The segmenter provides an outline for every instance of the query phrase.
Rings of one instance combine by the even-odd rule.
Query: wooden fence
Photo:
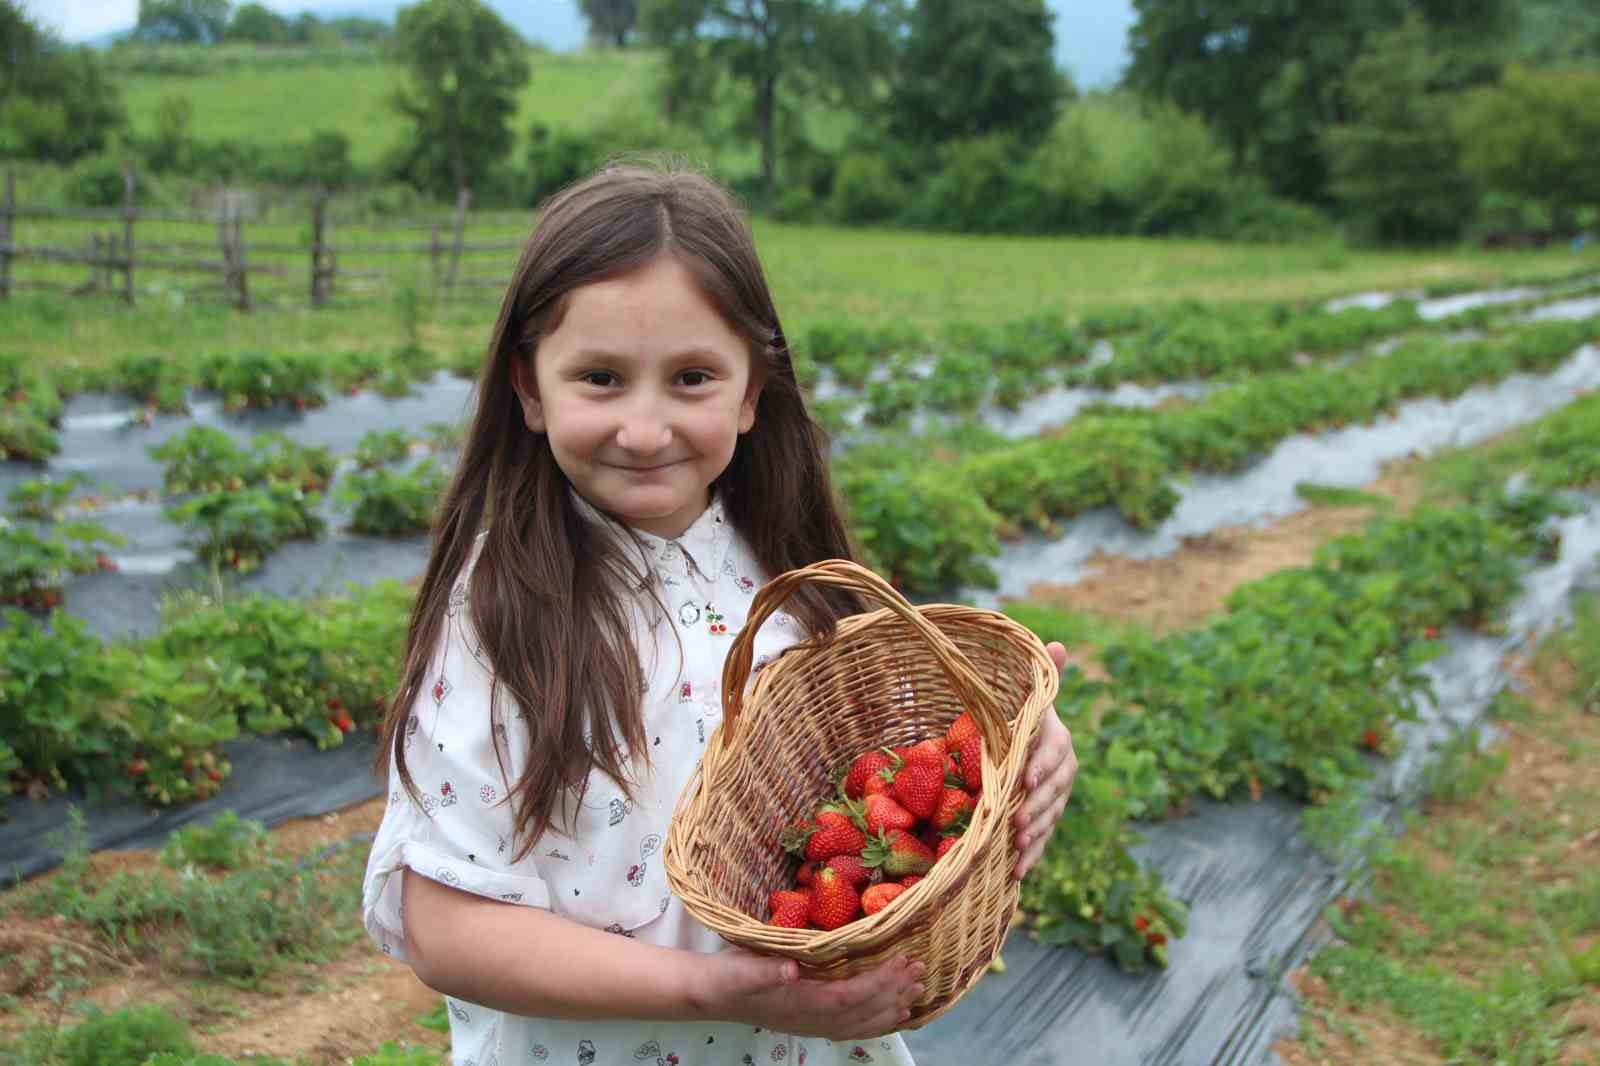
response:
[[[327,196],[318,189],[309,200],[309,241],[247,240],[246,226],[267,226],[262,220],[247,221],[243,196],[220,189],[215,212],[199,213],[140,209],[136,198],[137,178],[131,168],[123,172],[122,205],[104,209],[59,209],[16,204],[14,175],[7,172],[0,207],[0,300],[19,290],[53,290],[78,295],[112,295],[129,304],[136,302],[136,280],[151,272],[213,275],[213,282],[192,291],[217,295],[233,306],[247,311],[261,302],[252,296],[262,278],[285,279],[304,278],[310,307],[323,307],[336,292],[345,295],[365,281],[367,290],[387,290],[400,262],[426,257],[428,282],[439,296],[472,289],[503,289],[511,274],[464,274],[463,258],[474,253],[515,253],[522,248],[522,239],[466,240],[471,192],[462,189],[449,219],[397,219],[377,223],[351,222],[352,227],[374,231],[427,231],[427,240],[360,241],[335,239],[338,221],[329,213]],[[61,243],[57,232],[48,243],[24,243],[18,239],[18,220],[50,223],[83,222],[111,226],[86,235],[77,247]],[[214,234],[207,239],[135,238],[140,222],[200,226]],[[30,263],[77,265],[86,271],[75,280],[63,279],[57,269],[50,278],[19,278],[16,265]],[[378,258],[382,266],[363,268],[348,261]]]

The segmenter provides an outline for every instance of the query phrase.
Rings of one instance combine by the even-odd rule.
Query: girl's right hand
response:
[[[910,1005],[924,993],[920,981],[925,965],[902,957],[844,980],[827,981],[799,978],[796,962],[732,948],[709,956],[702,970],[702,1001],[710,1018],[762,1026],[776,1032],[841,1041],[867,1039],[893,1032],[910,1016]]]

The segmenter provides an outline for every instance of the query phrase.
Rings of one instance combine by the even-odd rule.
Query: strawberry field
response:
[[[1362,876],[1362,828],[1398,822],[1416,797],[1433,751],[1480,718],[1505,681],[1501,657],[1563,618],[1570,589],[1592,579],[1600,543],[1600,287],[1589,272],[1507,292],[1295,305],[1186,305],[935,329],[840,319],[814,323],[798,340],[797,371],[834,436],[836,479],[867,562],[915,598],[996,604],[1074,653],[1056,708],[1073,732],[1082,767],[1068,810],[1030,878],[1004,960],[955,1010],[907,1038],[919,1061],[1256,1062],[1296,1018],[1283,978],[1326,937],[1318,916]],[[0,828],[0,866],[26,882],[0,897],[0,943],[28,972],[0,987],[0,1001],[17,1008],[19,1062],[68,1062],[73,1041],[148,1040],[150,1051],[283,1052],[271,1043],[206,1045],[226,1012],[80,1020],[99,964],[292,996],[294,976],[336,961],[363,987],[351,959],[369,956],[354,911],[365,823],[296,851],[255,826],[346,808],[379,792],[366,773],[371,728],[392,685],[430,509],[453,463],[477,360],[438,357],[415,334],[392,351],[119,354],[93,367],[0,355],[0,485],[8,504],[0,535],[0,778],[10,787]],[[1387,464],[1452,449],[1465,459],[1438,469],[1436,492],[1317,545],[1309,559],[1238,584],[1202,623],[1167,632],[1060,608],[1032,590],[1092,573],[1096,551],[1137,559],[1168,555],[1221,528],[1280,520],[1323,491],[1368,486]],[[145,874],[108,878],[102,848],[162,849]],[[375,1062],[436,1060],[391,1046]]]

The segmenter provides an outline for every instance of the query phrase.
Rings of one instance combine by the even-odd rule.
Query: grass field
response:
[[[406,122],[387,102],[401,80],[401,68],[390,63],[370,62],[341,65],[286,65],[279,67],[246,64],[198,74],[127,74],[118,78],[132,127],[136,133],[151,133],[157,106],[168,97],[186,97],[193,104],[192,133],[203,140],[230,139],[259,144],[280,144],[287,136],[303,138],[318,130],[338,130],[351,138],[351,159],[360,166],[374,166],[401,136]],[[583,129],[616,109],[648,100],[658,62],[655,53],[603,51],[560,54],[535,51],[528,56],[533,75],[521,94],[513,126],[520,143],[534,118],[558,129]]]
[[[1600,267],[1600,248],[1580,256],[1563,249],[1540,252],[1370,252],[1329,245],[1258,246],[1184,240],[986,237],[791,225],[759,221],[754,230],[786,329],[796,342],[817,322],[841,317],[871,324],[907,320],[929,330],[958,320],[988,325],[1046,311],[1073,315],[1109,308],[1177,303],[1318,300],[1364,290],[1417,288],[1436,283],[1470,281],[1484,285]],[[427,257],[340,256],[342,266],[384,266],[393,272],[361,299],[340,299],[318,312],[307,308],[304,256],[283,255],[290,277],[251,285],[259,293],[280,292],[284,306],[245,314],[192,301],[178,302],[175,288],[144,292],[146,282],[175,286],[174,275],[143,273],[137,307],[127,309],[108,296],[76,298],[23,293],[0,303],[0,331],[11,349],[48,362],[72,358],[95,365],[122,350],[201,352],[246,348],[309,351],[389,348],[403,340],[394,296],[409,282],[427,290]],[[482,288],[441,305],[426,301],[423,340],[442,354],[482,345],[492,325],[500,292]],[[18,227],[18,243],[82,244],[84,224],[30,222]],[[139,241],[207,238],[205,227],[149,223],[139,226]],[[249,227],[246,239],[308,242],[308,226],[288,223]],[[501,215],[494,222],[468,228],[470,238],[523,238],[528,223]],[[514,250],[476,256],[463,272],[509,277]],[[13,277],[81,278],[84,269],[29,264],[16,265]],[[425,235],[365,235],[347,228],[342,239],[425,240]]]

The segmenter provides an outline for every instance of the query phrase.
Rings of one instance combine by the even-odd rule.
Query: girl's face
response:
[[[541,340],[534,358],[518,363],[512,377],[529,430],[546,434],[556,461],[581,496],[628,525],[667,538],[679,536],[703,512],[709,501],[709,487],[731,461],[738,436],[752,428],[760,385],[752,376],[748,343],[720,315],[688,271],[673,255],[662,255],[635,271],[573,290],[560,325]]]

